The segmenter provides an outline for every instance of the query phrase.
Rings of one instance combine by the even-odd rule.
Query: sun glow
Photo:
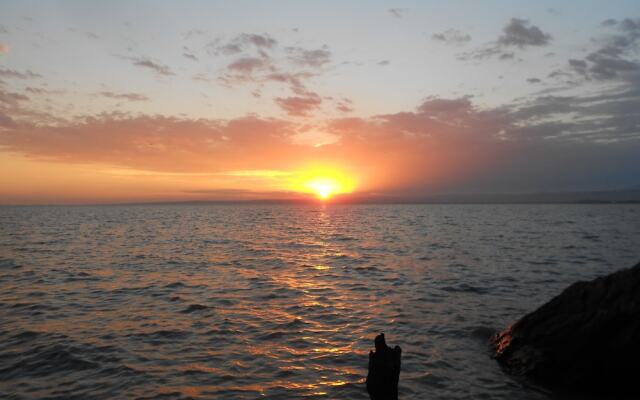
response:
[[[324,201],[328,200],[334,196],[340,194],[351,193],[355,188],[355,184],[354,180],[341,171],[331,168],[324,167],[322,168],[315,168],[307,171],[301,174],[298,181],[295,185],[295,190],[300,192],[313,194],[319,199]]]
[[[336,192],[339,187],[339,183],[329,178],[318,178],[309,182],[308,185],[321,199],[328,199],[332,194]]]

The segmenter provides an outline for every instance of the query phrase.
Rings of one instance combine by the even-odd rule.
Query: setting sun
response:
[[[292,189],[298,192],[312,194],[322,201],[327,200],[338,194],[352,193],[355,189],[355,180],[343,171],[332,167],[315,167],[298,174],[292,185]]]
[[[324,200],[329,198],[333,194],[336,192],[339,187],[339,183],[332,179],[328,178],[318,178],[307,183],[309,187],[314,190],[318,197]]]

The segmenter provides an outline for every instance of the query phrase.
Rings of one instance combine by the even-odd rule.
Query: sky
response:
[[[0,1],[0,204],[71,204],[151,201],[242,200],[337,196],[377,199],[418,199],[440,194],[471,193],[515,193],[622,189],[640,186],[640,1],[403,1]]]

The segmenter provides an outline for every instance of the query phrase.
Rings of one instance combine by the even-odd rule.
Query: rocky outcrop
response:
[[[640,398],[640,307],[640,264],[588,282],[579,282],[570,286],[556,297],[494,337],[495,357],[510,373],[528,378],[554,391],[603,395],[610,398]]]
[[[368,374],[366,380],[366,387],[371,400],[398,400],[398,391],[399,377],[401,366],[401,356],[402,350],[398,345],[391,349],[386,343],[384,333],[380,333],[374,340],[375,348],[375,352],[370,350],[369,359]]]

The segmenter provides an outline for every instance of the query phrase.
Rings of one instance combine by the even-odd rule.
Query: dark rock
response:
[[[536,383],[561,393],[581,393],[612,398],[640,398],[640,385],[638,381],[640,354],[640,263],[632,268],[624,270],[587,282],[579,282],[570,286],[556,297],[494,337],[495,357],[510,373],[528,378]]]
[[[384,334],[382,333],[375,338],[375,352],[370,350],[369,359],[368,373],[366,381],[366,386],[371,400],[398,400],[398,387],[401,364],[401,348],[398,346],[392,349],[386,345]]]

